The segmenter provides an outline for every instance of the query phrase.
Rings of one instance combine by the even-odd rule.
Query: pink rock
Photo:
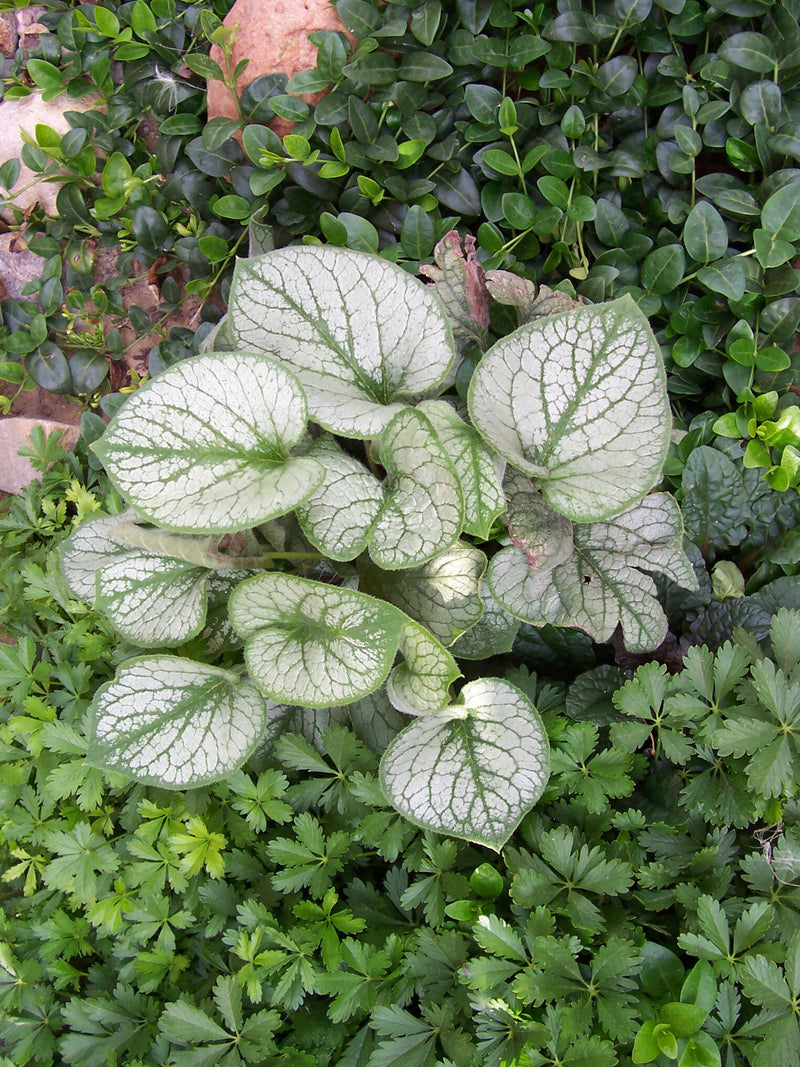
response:
[[[29,459],[18,455],[18,450],[24,446],[30,446],[30,434],[33,427],[41,427],[48,435],[58,430],[62,432],[61,445],[66,448],[72,448],[79,437],[80,432],[79,427],[46,419],[19,417],[6,417],[0,420],[0,454],[3,458],[3,462],[0,466],[0,491],[16,494],[21,494],[26,485],[35,478],[41,479],[41,475],[33,469]]]
[[[238,0],[224,20],[226,27],[239,26],[233,50],[232,67],[245,57],[250,62],[237,84],[239,93],[252,81],[261,75],[282,72],[290,78],[298,72],[316,67],[317,48],[308,40],[308,34],[321,30],[345,31],[330,0]],[[239,118],[234,98],[220,81],[208,81],[208,119],[220,117]],[[293,124],[277,118],[270,126],[281,136],[290,131]],[[221,50],[214,45],[210,57],[222,66],[223,58]],[[303,96],[308,103],[316,103],[324,93]]]

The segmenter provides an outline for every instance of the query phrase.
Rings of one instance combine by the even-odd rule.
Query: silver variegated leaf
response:
[[[330,436],[316,440],[307,454],[320,462],[326,471],[322,483],[296,511],[305,536],[332,560],[350,561],[363,552],[369,541],[372,527],[383,505],[384,495],[382,484],[358,459],[345,453]]]
[[[430,420],[460,480],[464,504],[464,531],[483,540],[488,539],[495,520],[506,509],[501,483],[506,465],[505,460],[486,445],[476,430],[465,422],[448,402],[439,400],[421,402],[416,408]]]
[[[116,486],[140,515],[171,530],[219,533],[243,530],[289,512],[309,496],[323,478],[323,469],[313,458],[290,455],[290,449],[302,438],[306,427],[306,400],[297,379],[279,363],[251,353],[229,352],[192,358],[173,365],[131,396],[94,447]]]
[[[400,268],[376,256],[335,247],[295,246],[237,262],[229,300],[230,333],[240,347],[263,352],[281,361],[297,375],[307,395],[312,420],[341,435],[365,439],[377,437],[406,402],[415,396],[434,393],[444,384],[456,356],[450,327],[440,300],[429,288]]]
[[[458,667],[449,651],[423,626],[407,618],[400,635],[400,647],[404,660],[392,672],[387,682],[386,691],[393,706],[402,713],[412,715],[425,715],[442,710],[450,702],[450,685],[461,675]]]
[[[206,583],[210,572],[200,567],[170,558],[138,554],[106,564],[97,574],[97,596],[95,602],[96,609],[106,615],[123,637],[136,644],[149,648],[174,646],[199,633],[205,624],[207,605]]]
[[[418,566],[452,545],[460,534],[463,522],[463,504],[459,479],[429,420],[417,411],[407,408],[393,418],[382,435],[380,443],[381,461],[387,472],[384,502],[370,534],[369,554],[377,565],[388,570]]]
[[[97,691],[89,711],[90,734],[89,759],[97,765],[133,776],[137,781],[174,789],[191,788],[225,778],[240,766],[258,746],[268,727],[269,709],[260,691],[235,674],[198,662],[161,654],[134,658],[121,665],[115,678]]]
[[[241,583],[231,595],[229,608],[232,625],[245,640],[245,657],[251,677],[265,694],[276,702],[316,708],[348,704],[376,690],[388,676],[406,620],[398,609],[359,592],[280,573],[263,573]]]
[[[499,852],[528,809],[540,798],[549,776],[549,743],[541,720],[533,705],[517,688],[502,680],[488,677],[463,686],[458,703],[437,714],[418,718],[395,738],[382,757],[380,771],[381,786],[396,810],[418,826],[485,845]]]
[[[660,478],[669,442],[671,416],[661,352],[647,322],[629,295],[610,303],[583,307],[535,320],[497,342],[484,356],[471,379],[468,402],[471,420],[483,437],[514,465],[536,480],[549,505],[575,522],[587,523],[606,519],[620,513],[643,497]]]
[[[475,624],[483,613],[483,605],[479,591],[482,576],[486,568],[487,559],[481,551],[463,542],[459,542],[421,566],[400,571],[386,572],[363,564],[360,568],[362,586],[365,590],[391,602],[413,619],[422,624],[445,646],[449,646],[463,633]]]
[[[609,641],[618,625],[622,625],[625,647],[632,652],[652,651],[664,640],[667,630],[666,616],[656,598],[656,584],[646,571],[662,572],[684,588],[697,589],[697,578],[682,548],[683,526],[678,506],[669,494],[659,493],[650,495],[623,514],[607,522],[575,527],[572,557],[548,572],[532,570],[523,551],[515,547],[504,549],[493,558],[486,576],[493,594],[507,611],[534,625],[574,626],[583,629],[597,642]]]
[[[104,614],[126,639],[147,649],[177,645],[199,633],[205,624],[207,605],[206,583],[211,572],[207,567],[160,552],[152,552],[131,546],[124,533],[138,528],[124,516],[117,515],[89,519],[70,535],[61,551],[62,572],[71,591]],[[196,551],[200,558],[208,554],[208,546],[183,535],[167,534],[165,547],[178,551],[186,547]],[[145,531],[158,536],[159,531]]]
[[[99,569],[110,563],[141,554],[134,549],[116,540],[113,535],[121,520],[120,514],[88,519],[72,532],[61,545],[59,557],[61,571],[69,589],[77,598],[90,605],[94,605],[96,593],[96,576]]]

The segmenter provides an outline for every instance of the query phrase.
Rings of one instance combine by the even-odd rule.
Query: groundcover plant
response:
[[[520,621],[582,628],[598,641],[608,641],[619,625],[630,652],[653,650],[664,640],[667,625],[650,572],[658,572],[691,590],[698,583],[683,549],[680,509],[666,493],[649,493],[660,478],[672,424],[659,348],[640,312],[629,298],[590,308],[558,296],[569,307],[554,314],[547,293],[524,308],[525,323],[491,347],[461,390],[467,407],[447,391],[462,371],[450,319],[436,286],[462,301],[462,321],[470,311],[465,259],[453,234],[440,248],[442,277],[430,287],[376,256],[318,245],[279,250],[239,262],[223,332],[226,349],[183,361],[131,396],[94,448],[130,509],[125,515],[87,521],[66,542],[61,566],[72,591],[107,615],[125,638],[153,652],[126,660],[93,702],[92,755],[100,764],[167,787],[190,787],[226,777],[299,715],[349,706],[353,723],[379,719],[394,737],[381,758],[381,783],[393,805],[415,823],[499,848],[543,790],[549,773],[548,744],[538,713],[521,691],[498,678],[474,677],[452,698],[460,656],[472,662],[509,649]],[[164,651],[199,636],[211,655],[244,644],[244,666],[176,656]]]

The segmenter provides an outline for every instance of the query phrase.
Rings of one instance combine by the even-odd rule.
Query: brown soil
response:
[[[138,335],[126,317],[104,316],[104,328],[107,333],[113,326],[119,329],[125,346],[125,355],[117,361],[108,357],[109,375],[104,391],[118,391],[134,383],[133,370],[140,379],[147,373],[147,360],[150,350],[168,336],[171,327],[186,326],[193,329],[198,325],[202,301],[195,295],[185,295],[180,305],[166,316],[160,310],[159,275],[134,261],[134,279],[121,290],[124,306],[138,305],[148,313],[152,326],[149,332]],[[70,424],[77,424],[84,410],[99,410],[91,405],[92,398],[58,395],[40,388],[19,395],[8,416],[42,417]],[[112,249],[99,249],[94,270],[94,281],[98,283],[112,279],[116,272],[116,251]],[[186,270],[177,270],[172,275],[182,289],[186,279]],[[15,388],[0,382],[0,392],[8,396],[16,392]]]

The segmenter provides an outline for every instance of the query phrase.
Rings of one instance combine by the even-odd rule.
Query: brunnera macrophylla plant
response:
[[[424,284],[381,257],[333,247],[290,247],[238,262],[224,331],[224,348],[174,365],[129,398],[95,448],[130,509],[125,514],[89,520],[70,537],[62,553],[62,570],[73,592],[105,614],[125,639],[147,651],[122,663],[114,680],[100,688],[90,709],[93,760],[156,785],[183,789],[225,777],[283,730],[348,716],[355,729],[382,749],[381,785],[397,810],[419,825],[499,849],[543,790],[549,773],[548,741],[537,711],[523,693],[499,677],[476,678],[453,694],[461,660],[478,660],[510,650],[520,621],[576,627],[605,642],[620,625],[630,651],[655,649],[667,633],[651,571],[693,588],[696,576],[681,549],[682,520],[673,498],[651,490],[660,477],[672,425],[660,352],[647,323],[630,298],[584,307],[557,293],[530,294],[522,280],[495,271],[487,287],[474,261],[470,277],[451,240],[440,247],[436,285]],[[517,304],[522,325],[484,352],[465,390],[460,348],[487,325],[468,321],[476,305],[476,278],[502,301]],[[465,406],[451,390],[458,373]]]

